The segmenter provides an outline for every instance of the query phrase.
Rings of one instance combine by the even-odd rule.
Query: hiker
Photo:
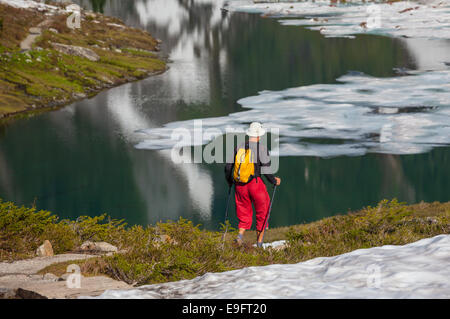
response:
[[[236,148],[234,154],[233,159],[228,159],[225,168],[225,173],[227,181],[230,187],[235,183],[235,190],[236,212],[239,223],[239,234],[235,240],[235,244],[242,245],[245,231],[250,229],[252,225],[253,212],[252,203],[256,211],[257,247],[262,247],[264,232],[267,227],[266,216],[267,216],[270,203],[270,198],[265,185],[261,177],[261,167],[265,166],[270,167],[270,157],[267,149],[259,143],[260,139],[265,133],[265,131],[260,123],[254,121],[246,132],[248,140],[243,144]],[[270,183],[277,186],[281,184],[281,179],[270,174],[263,174]]]

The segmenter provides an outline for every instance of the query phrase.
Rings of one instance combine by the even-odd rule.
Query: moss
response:
[[[94,257],[84,260],[75,260],[64,262],[53,264],[46,267],[39,271],[38,274],[44,275],[48,273],[51,273],[59,277],[65,274],[67,274],[67,270],[69,266],[75,264],[79,266],[82,275],[86,277],[95,276],[101,274],[96,270],[100,269],[101,262],[101,258]],[[92,266],[97,265],[97,268]]]
[[[29,27],[34,26],[43,19],[42,14],[26,10],[25,14],[7,19],[20,30],[13,31],[15,41],[2,39],[0,45],[0,115],[5,116],[22,112],[34,112],[38,107],[48,110],[56,106],[60,106],[73,101],[76,94],[81,93],[91,96],[105,88],[121,84],[131,80],[142,78],[151,73],[164,71],[166,67],[165,62],[158,59],[155,54],[149,52],[157,49],[155,40],[145,31],[127,27],[119,20],[98,14],[96,19],[85,19],[82,30],[72,30],[66,27],[66,15],[54,16],[50,22],[49,28],[58,29],[58,33],[45,30],[33,45],[34,49],[25,53],[20,52],[18,43],[26,37]],[[94,62],[81,57],[66,55],[53,49],[52,42],[85,47],[94,50],[100,57],[100,61]],[[11,10],[9,6],[0,5],[0,18],[6,19],[7,14],[22,12]],[[107,23],[115,23],[124,27],[111,27]]]
[[[107,64],[113,65],[118,67],[127,71],[133,72],[138,69],[142,69],[150,71],[154,71],[163,70],[165,66],[164,62],[157,59],[152,58],[130,57],[126,57],[118,55],[108,55],[101,58],[101,62]]]
[[[128,53],[132,55],[144,57],[148,57],[155,58],[157,57],[155,53],[143,50],[139,50],[131,48],[124,48],[126,49],[122,49],[122,51]]]

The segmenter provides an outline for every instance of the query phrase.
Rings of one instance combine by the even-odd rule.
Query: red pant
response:
[[[239,227],[247,230],[251,228],[252,224],[253,211],[252,202],[255,207],[256,213],[256,226],[258,231],[262,230],[264,221],[266,217],[270,203],[270,199],[265,184],[259,176],[258,178],[253,178],[252,181],[244,185],[236,185],[235,191],[236,209],[237,216],[239,220]]]

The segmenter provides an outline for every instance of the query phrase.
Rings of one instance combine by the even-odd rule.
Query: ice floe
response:
[[[369,153],[411,154],[425,152],[435,147],[450,144],[450,70],[426,72],[391,78],[379,78],[353,72],[339,78],[337,84],[319,84],[277,91],[262,91],[257,95],[241,99],[237,102],[249,110],[230,114],[228,116],[202,119],[202,130],[218,130],[224,132],[231,127],[243,132],[248,123],[256,120],[262,122],[266,127],[279,129],[279,151],[274,151],[271,155],[290,156],[313,156],[328,157],[344,155],[361,155]],[[181,144],[172,134],[178,130],[189,132],[192,137],[196,135],[196,119],[170,123],[160,128],[142,130],[146,137],[135,147],[146,149],[167,149]],[[215,137],[202,134],[199,138],[187,140],[184,145],[199,145],[208,143]]]
[[[230,11],[260,13],[267,17],[276,18],[283,25],[305,26],[313,30],[318,30],[326,37],[352,37],[357,34],[371,34],[423,38],[449,39],[450,35],[450,0],[405,1],[385,3],[354,1],[346,1],[346,3],[333,3],[329,1],[317,1],[262,3],[253,3],[253,1],[228,1],[225,8]]]
[[[45,13],[45,15],[51,15],[63,13],[77,13],[81,12],[81,7],[76,4],[68,4],[64,9],[60,7],[54,5],[46,4],[45,1],[29,0],[0,0],[0,4],[6,4],[16,8],[25,9],[33,9]]]
[[[440,235],[435,237],[421,240],[404,246],[385,246],[358,250],[333,257],[322,257],[295,264],[260,266],[219,273],[209,273],[191,280],[144,286],[130,290],[107,290],[98,298],[181,298],[185,299],[256,298],[414,298],[450,298],[450,235]]]

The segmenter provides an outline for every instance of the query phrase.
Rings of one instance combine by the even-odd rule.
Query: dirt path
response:
[[[62,254],[49,257],[38,257],[30,259],[17,261],[9,263],[5,262],[0,263],[0,288],[13,289],[20,288],[35,292],[48,298],[76,298],[80,296],[95,296],[100,294],[109,289],[128,289],[132,287],[123,282],[114,280],[105,276],[87,277],[81,277],[80,288],[68,288],[66,279],[50,274],[41,275],[36,273],[52,264],[70,261],[81,260],[97,256],[93,255],[81,254]]]
[[[0,262],[0,278],[6,275],[17,274],[28,275],[32,275],[45,268],[52,264],[75,260],[81,260],[89,258],[96,257],[94,255],[80,254],[63,254],[50,257],[38,257],[30,259],[20,260],[9,263],[10,262]]]
[[[20,49],[26,51],[31,50],[32,46],[38,36],[39,37],[42,33],[42,29],[48,27],[46,26],[50,25],[51,21],[52,20],[48,19],[38,24],[38,26],[30,28],[28,36],[20,43]]]

